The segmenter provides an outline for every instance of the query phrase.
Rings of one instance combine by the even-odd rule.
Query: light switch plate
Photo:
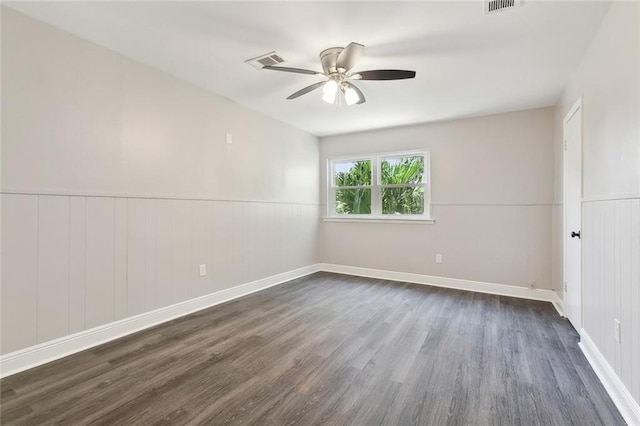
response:
[[[199,267],[199,273],[200,277],[206,276],[206,264],[200,264]]]

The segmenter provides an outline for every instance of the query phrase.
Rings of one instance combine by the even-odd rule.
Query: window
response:
[[[329,159],[328,206],[328,218],[398,220],[430,220],[429,185],[429,156],[427,151],[392,153]]]

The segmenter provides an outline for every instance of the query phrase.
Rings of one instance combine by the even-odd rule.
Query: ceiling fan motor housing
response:
[[[338,73],[337,66],[337,59],[340,54],[344,49],[343,47],[333,47],[323,50],[320,54],[320,58],[324,73],[327,75]]]

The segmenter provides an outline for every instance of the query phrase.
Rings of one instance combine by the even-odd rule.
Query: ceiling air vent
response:
[[[520,5],[520,0],[484,0],[484,13],[485,15],[507,10],[508,10]]]
[[[253,58],[246,60],[245,62],[257,69],[260,70],[265,66],[272,66],[281,64],[285,62],[283,58],[274,51],[263,55]]]

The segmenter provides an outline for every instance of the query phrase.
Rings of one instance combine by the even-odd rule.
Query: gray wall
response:
[[[64,32],[3,7],[2,32],[2,354],[226,288],[316,263],[319,173],[318,138],[245,109],[229,101]],[[206,262],[209,274],[201,279],[197,267]],[[225,141],[225,133],[232,132],[234,143],[228,146]]]
[[[323,222],[320,227],[320,261],[327,263],[430,275],[526,287],[534,280],[538,288],[551,289],[551,206],[553,198],[553,107],[483,117],[323,138],[320,143],[322,200],[326,204],[326,158],[354,154],[384,152],[427,148],[431,151],[432,212],[436,224],[398,224]],[[443,254],[443,264],[435,264],[435,253]]]
[[[636,400],[640,402],[640,295],[640,34],[640,5],[636,2],[613,2],[596,35],[556,107],[555,167],[554,248],[554,279],[558,284],[562,282],[562,133],[563,119],[575,101],[581,96],[583,105],[583,228],[583,330],[594,342],[607,361]],[[614,318],[621,321],[622,343],[616,343],[614,336]]]

